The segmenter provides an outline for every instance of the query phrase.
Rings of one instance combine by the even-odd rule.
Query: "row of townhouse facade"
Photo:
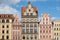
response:
[[[41,18],[40,16],[40,21],[38,21],[38,10],[35,6],[34,8],[30,2],[27,3],[29,4],[25,7],[24,5],[21,9],[21,22],[16,14],[16,16],[15,16],[12,14],[0,14],[0,40],[60,40],[60,20],[56,19],[57,20],[52,20],[49,14],[47,13],[42,13]]]

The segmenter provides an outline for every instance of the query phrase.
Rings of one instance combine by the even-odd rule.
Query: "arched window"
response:
[[[5,23],[5,20],[3,18],[2,23]]]
[[[8,24],[7,27],[8,28],[9,28]]]
[[[6,22],[9,23],[9,20],[7,18]]]
[[[23,39],[25,39],[25,36],[23,36]]]
[[[6,39],[9,39],[9,36],[6,36]]]
[[[4,25],[2,25],[2,28],[4,28]]]

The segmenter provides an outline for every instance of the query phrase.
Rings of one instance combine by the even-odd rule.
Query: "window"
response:
[[[42,33],[42,30],[40,30],[40,33]]]
[[[9,39],[9,36],[6,36],[6,39]]]
[[[26,27],[29,27],[29,24],[26,24]]]
[[[33,29],[30,29],[30,33],[33,33]]]
[[[3,35],[4,34],[4,30],[2,30]]]
[[[37,24],[34,24],[34,27],[37,27]]]
[[[48,27],[51,28],[51,26]]]
[[[48,18],[45,19],[48,21]]]
[[[57,29],[58,31],[58,28]]]
[[[58,24],[57,25],[58,27]]]
[[[2,23],[5,23],[5,20],[3,18]]]
[[[29,39],[29,37],[26,38]]]
[[[48,38],[48,35],[46,35],[46,38]]]
[[[56,33],[53,34],[56,35]]]
[[[40,38],[42,38],[42,35],[40,35]]]
[[[7,32],[8,33],[9,33],[8,29]]]
[[[48,24],[48,22],[45,23]]]
[[[27,35],[27,39],[29,39],[29,35]]]
[[[4,40],[4,35],[2,35],[2,40]]]
[[[45,38],[45,35],[43,35],[43,38]]]
[[[58,36],[58,33],[57,34]]]
[[[22,29],[22,33],[25,33],[25,29]]]
[[[45,26],[42,27],[45,28]]]
[[[31,38],[32,39],[33,39],[32,35]]]
[[[30,13],[32,17],[33,14],[34,13]]]
[[[26,29],[26,33],[29,33],[29,29]]]
[[[26,14],[29,15],[29,13]]]
[[[46,30],[46,33],[48,33],[48,30]]]
[[[43,33],[45,33],[45,30],[43,30]]]
[[[45,27],[48,28],[48,26]]]
[[[45,24],[45,22],[42,23]]]
[[[33,27],[33,24],[30,24],[30,27]]]
[[[58,36],[57,39],[58,40]]]
[[[38,11],[35,12],[38,13]]]
[[[56,30],[56,28],[53,29]]]
[[[23,24],[23,27],[25,27],[25,24]]]
[[[25,39],[25,36],[23,36],[23,39]]]
[[[51,35],[48,36],[51,38]]]
[[[32,9],[29,9],[29,13],[31,10]]]
[[[37,36],[35,34],[35,39],[37,39]]]
[[[7,27],[8,28],[9,28],[8,24]]]
[[[37,29],[34,29],[34,33],[37,33]]]
[[[4,28],[4,25],[2,25],[2,28]]]
[[[9,23],[9,20],[7,18],[6,23]]]

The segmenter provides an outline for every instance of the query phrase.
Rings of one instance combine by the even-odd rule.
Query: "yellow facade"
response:
[[[12,27],[11,29],[12,25],[12,19],[8,19],[9,21],[9,23],[6,23],[6,19],[4,19],[5,21],[5,23],[0,22],[0,38],[1,40],[3,35],[4,35],[4,39],[7,39],[7,36],[9,36],[8,39],[11,40],[11,33],[12,29],[11,31]],[[7,28],[7,24],[9,27],[10,28]],[[4,33],[1,32],[4,30]],[[2,27],[4,24],[4,28]],[[8,29],[8,34],[7,32]],[[2,20],[1,18],[0,20]]]
[[[54,20],[53,23],[53,33],[52,31],[53,36],[52,34],[54,40],[60,40],[60,20]]]
[[[12,22],[13,18],[14,18],[12,14],[0,14],[0,40],[11,40],[12,38]]]

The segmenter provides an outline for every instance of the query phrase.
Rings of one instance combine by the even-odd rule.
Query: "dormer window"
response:
[[[38,13],[38,11],[35,12]]]
[[[2,23],[5,23],[5,20],[3,18]]]
[[[9,20],[7,18],[6,22],[9,23]]]

